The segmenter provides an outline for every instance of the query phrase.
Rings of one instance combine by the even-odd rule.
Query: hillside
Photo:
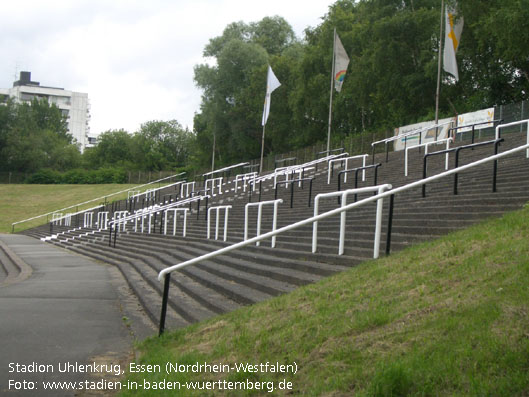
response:
[[[292,383],[292,390],[282,393],[308,395],[527,395],[529,391],[529,248],[529,205],[522,210],[508,214],[500,219],[493,219],[433,241],[414,246],[381,260],[366,262],[347,271],[264,302],[248,307],[146,341],[139,346],[141,364],[161,364],[162,372],[130,374],[127,381],[139,383],[138,390],[122,393],[128,395],[137,394],[144,382],[217,380],[265,382],[258,394],[267,394],[268,386],[277,389],[282,379]],[[249,372],[164,374],[166,362],[182,364],[201,364],[274,363],[296,365],[297,373]],[[198,394],[214,395],[220,392],[201,390]],[[181,384],[180,394],[189,395],[189,391]],[[227,395],[241,395],[241,390],[233,390]],[[159,390],[151,391],[152,395],[165,395]],[[209,385],[218,388],[219,382]]]

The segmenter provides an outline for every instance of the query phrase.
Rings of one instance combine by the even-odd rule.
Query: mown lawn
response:
[[[529,206],[524,209],[447,236],[436,241],[419,245],[380,260],[368,262],[337,275],[266,302],[242,309],[184,329],[166,333],[162,338],[154,337],[140,344],[138,364],[160,364],[161,372],[129,374],[123,384],[133,385],[132,390],[122,392],[123,396],[136,395],[269,395],[269,387],[279,394],[342,396],[399,396],[403,395],[466,396],[529,396]],[[296,373],[283,373],[242,371],[165,373],[166,363],[190,364],[221,363],[233,366],[239,363],[261,364],[267,363],[296,364]],[[222,382],[263,382],[260,391],[218,390],[231,384]],[[210,381],[215,390],[190,391],[183,382]],[[180,382],[180,390],[151,390],[155,386],[165,385],[151,382]],[[280,381],[292,382],[292,390],[278,390]],[[152,388],[148,391],[142,390],[146,383]]]
[[[83,202],[127,189],[137,185],[131,184],[68,185],[44,185],[22,184],[0,184],[0,233],[10,233],[12,229],[11,223],[27,219]],[[16,226],[15,231],[37,226],[46,222],[46,216],[45,217]],[[123,194],[109,198],[109,201],[126,198],[128,193]],[[99,200],[80,207],[78,209],[89,208],[99,204]],[[75,212],[76,208],[74,208],[64,212]]]

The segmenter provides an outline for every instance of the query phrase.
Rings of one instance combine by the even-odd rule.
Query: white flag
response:
[[[333,75],[334,73],[334,85],[337,92],[340,92],[342,87],[343,82],[346,72],[348,64],[350,60],[338,36],[335,32],[335,42],[334,53],[335,59]]]
[[[277,79],[270,66],[268,68],[267,85],[264,106],[262,121],[262,127],[266,124],[268,117],[270,109],[270,105],[271,93],[282,84]]]
[[[454,9],[447,6],[446,10],[445,35],[445,40],[443,62],[445,71],[453,75],[456,81],[459,80],[457,63],[456,58],[456,53],[459,46],[459,43],[464,24],[463,17],[459,17],[456,22],[456,13]]]

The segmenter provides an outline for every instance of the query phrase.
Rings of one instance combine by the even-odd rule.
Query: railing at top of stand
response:
[[[431,130],[436,129],[435,141],[438,141],[438,136],[437,129],[442,126],[452,123],[454,122],[452,121],[436,124],[430,126],[419,128],[403,134],[401,134],[371,143],[372,149],[372,160],[374,165],[375,159],[375,146],[378,144],[384,143],[385,145],[386,158],[386,162],[388,162],[388,143],[404,138],[405,140],[405,146],[406,148],[407,139],[408,137],[419,134],[419,144],[423,143],[422,142],[422,132]]]
[[[476,142],[475,141],[475,127],[481,125],[488,124],[492,124],[490,127],[495,127],[496,123],[500,123],[504,120],[502,119],[498,119],[494,120],[465,125],[455,127],[451,127],[449,131],[449,137],[453,131],[455,133],[454,134],[467,132],[465,131],[461,132],[457,131],[463,128],[471,128],[472,135],[471,142],[472,143]]]
[[[80,206],[96,201],[104,199],[107,200],[107,198],[120,194],[133,190],[136,190],[140,188],[172,178],[178,177],[183,175],[186,173],[184,172],[177,174],[150,182],[146,184],[140,185],[127,189],[93,199],[80,203],[76,204],[57,210],[40,215],[23,220],[12,223],[12,233],[14,233],[15,225],[23,223],[37,219],[42,217],[51,215],[57,212],[61,212],[68,209]]]
[[[233,169],[246,166],[250,164],[249,162],[243,162],[245,163],[241,163],[237,164],[222,168],[217,170],[211,171],[207,173],[202,174],[203,177],[206,178],[209,176],[211,176],[217,173],[220,173],[232,170]]]
[[[295,162],[297,159],[297,157],[288,157],[290,158],[285,158],[277,160],[274,161],[274,168],[278,168],[278,164],[282,164]]]
[[[345,150],[345,148],[335,148],[337,149],[333,149],[326,151],[328,150],[318,152],[317,154],[317,158],[318,157],[323,154],[326,154],[326,157],[330,156],[330,153],[333,153],[338,152],[343,153]]]
[[[164,189],[175,186],[175,187],[182,184],[186,183],[186,181],[179,181],[174,183],[160,187],[156,188],[150,189],[144,192],[135,194],[128,198],[128,199],[132,199],[137,198],[145,194],[147,199],[147,195],[151,194],[151,196],[154,192],[155,196],[157,192]]]
[[[527,150],[527,156],[529,159],[529,143],[510,150],[458,167],[424,179],[371,196],[358,201],[297,222],[263,234],[197,257],[192,259],[166,268],[160,271],[158,278],[160,281],[164,278],[164,285],[161,316],[160,319],[159,336],[163,333],[165,328],[165,319],[170,281],[171,272],[194,264],[232,251],[263,240],[275,237],[280,234],[324,219],[384,198],[390,197],[390,213],[388,221],[388,235],[392,234],[390,226],[393,212],[391,204],[393,204],[393,199],[396,194],[419,187],[426,184],[456,173],[511,155],[522,150]],[[386,253],[389,253],[388,249],[389,241],[387,241]]]

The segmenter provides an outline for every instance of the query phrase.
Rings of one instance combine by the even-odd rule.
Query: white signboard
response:
[[[432,121],[423,122],[401,127],[395,129],[395,136],[409,134],[413,132],[417,132],[416,134],[412,134],[406,137],[403,137],[394,141],[394,151],[404,150],[407,147],[412,147],[424,143],[432,142],[436,140],[436,132],[437,134],[437,140],[448,138],[448,131],[456,122],[455,118],[447,118],[438,121],[438,128],[433,127],[436,123]]]
[[[494,107],[482,110],[476,112],[468,113],[463,114],[458,116],[457,123],[458,127],[463,126],[477,124],[474,129],[482,129],[489,128],[494,126],[493,120],[494,120]],[[465,128],[458,128],[457,131],[459,133],[472,130],[472,127]]]

